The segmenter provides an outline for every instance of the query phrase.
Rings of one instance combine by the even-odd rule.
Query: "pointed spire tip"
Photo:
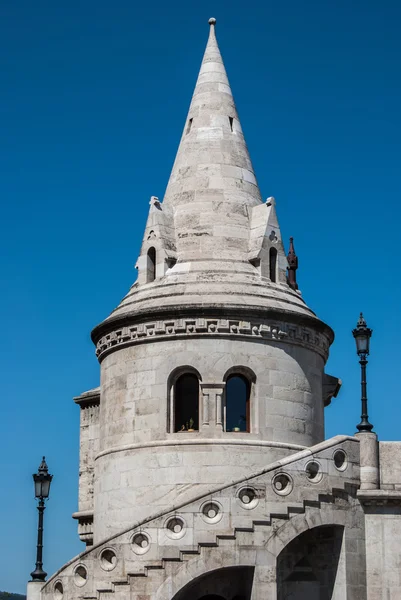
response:
[[[210,26],[211,25],[215,25],[216,23],[216,18],[210,18],[208,22]]]

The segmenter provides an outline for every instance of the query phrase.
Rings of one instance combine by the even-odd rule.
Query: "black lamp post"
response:
[[[366,366],[368,361],[365,359],[369,354],[369,348],[370,338],[372,334],[372,330],[368,328],[362,313],[360,313],[360,317],[357,323],[357,327],[352,332],[356,342],[357,353],[360,358],[361,372],[361,395],[362,409],[361,422],[356,426],[360,433],[367,432],[372,432],[373,426],[368,420],[367,397]]]
[[[38,500],[38,513],[39,511],[38,522],[37,553],[36,560],[36,569],[31,573],[32,581],[45,581],[47,574],[43,569],[42,553],[43,545],[43,519],[45,507],[45,501],[49,496],[50,486],[53,476],[48,473],[48,469],[44,456],[37,473],[33,474],[33,478],[35,487],[35,496]]]

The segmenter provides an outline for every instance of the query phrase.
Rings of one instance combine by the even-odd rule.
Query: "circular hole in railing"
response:
[[[54,596],[55,600],[61,600],[63,597],[63,586],[61,581],[57,581],[54,585]]]
[[[149,538],[146,534],[142,533],[138,533],[133,536],[132,541],[132,547],[133,551],[137,554],[143,554],[147,552],[149,550],[150,546],[150,542]]]
[[[346,453],[342,450],[341,449],[334,452],[333,459],[335,467],[340,471],[344,471],[347,468],[348,464],[347,457]]]
[[[209,501],[204,504],[201,509],[203,517],[206,522],[211,524],[216,523],[222,519],[222,513],[220,505],[213,501]]]
[[[239,491],[238,496],[239,499],[243,508],[250,509],[254,508],[258,502],[258,497],[256,491],[251,487],[244,487]]]
[[[88,575],[86,567],[83,565],[79,565],[75,568],[74,575],[74,581],[77,586],[80,587],[84,586],[86,584]]]
[[[168,536],[173,539],[178,539],[182,537],[185,533],[185,524],[182,518],[178,517],[173,517],[168,520],[166,524],[166,531]]]
[[[291,478],[288,474],[284,473],[277,473],[273,478],[272,483],[273,489],[277,494],[282,495],[288,495],[292,491],[293,487],[293,483]]]
[[[314,461],[310,461],[306,466],[305,470],[308,478],[310,482],[316,483],[320,482],[322,478],[323,475],[321,471],[321,468],[318,462]]]
[[[109,571],[113,570],[116,566],[117,562],[117,557],[115,552],[111,549],[107,548],[107,549],[103,550],[100,556],[100,562],[101,566],[105,571]]]

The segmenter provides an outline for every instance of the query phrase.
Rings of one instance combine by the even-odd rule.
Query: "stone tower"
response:
[[[156,509],[162,510],[230,480],[236,480],[274,460],[324,439],[324,366],[334,333],[309,310],[299,292],[287,285],[287,263],[273,199],[262,200],[215,35],[215,26],[212,20],[207,46],[163,203],[152,197],[138,264],[138,279],[112,315],[91,332],[101,367],[101,398],[99,418],[99,451],[94,470],[94,543],[130,525],[135,505],[135,518],[144,519]]]
[[[78,528],[87,550],[60,570],[42,589],[42,597],[75,598],[170,600],[292,598],[367,598],[364,504],[357,498],[357,488],[378,489],[378,444],[375,434],[361,434],[365,450],[361,482],[358,437],[339,436],[324,442],[324,408],[339,389],[340,382],[323,371],[334,332],[308,308],[296,284],[297,261],[292,240],[286,257],[273,198],[262,200],[215,35],[215,19],[210,19],[210,34],[175,161],[163,202],[152,196],[137,268],[139,277],[115,310],[91,332],[101,370],[101,386],[74,399],[81,406],[81,441]]]

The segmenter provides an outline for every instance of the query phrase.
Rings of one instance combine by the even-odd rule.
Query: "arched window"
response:
[[[152,282],[155,280],[156,274],[156,251],[154,247],[150,247],[147,253],[147,277],[146,279],[147,283]]]
[[[269,274],[271,282],[276,282],[277,276],[276,278],[277,264],[277,252],[276,248],[271,247],[269,253]]]
[[[249,381],[243,374],[233,373],[227,379],[225,390],[225,430],[228,432],[250,432],[250,394],[251,386]]]
[[[182,431],[199,430],[199,380],[197,375],[193,373],[183,373],[175,382],[173,388],[173,419],[175,432]]]

